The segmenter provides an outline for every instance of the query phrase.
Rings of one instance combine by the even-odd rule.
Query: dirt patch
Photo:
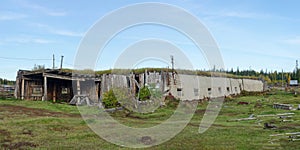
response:
[[[140,141],[145,145],[150,145],[154,143],[155,143],[156,140],[153,139],[149,136],[145,136],[141,137]]]
[[[289,124],[287,125],[286,125],[278,127],[279,130],[294,130],[299,129],[299,124]]]
[[[32,130],[27,129],[23,129],[22,134],[27,135],[28,135],[32,136],[33,135]]]
[[[219,113],[219,115],[230,116],[231,117],[232,116],[236,116],[240,114],[236,113],[221,113],[223,112]]]
[[[10,132],[6,130],[2,129],[0,129],[0,140],[1,138],[0,143],[0,147],[5,147],[5,144],[2,143],[10,143],[12,141],[10,136],[11,136]]]
[[[9,115],[4,117],[13,117],[15,115],[27,115],[33,117],[45,116],[56,117],[80,117],[80,115],[78,114],[71,114],[60,112],[56,112],[43,109],[35,108],[30,108],[21,106],[7,105],[0,105],[0,112],[4,112],[6,111],[11,113],[7,114]]]
[[[193,123],[188,123],[189,126],[198,127],[199,127],[199,124]]]
[[[195,114],[204,114],[206,110],[207,109],[197,109],[195,112]]]
[[[65,126],[59,125],[51,127],[47,128],[52,131],[59,131],[57,132],[69,131],[72,129],[70,128]]]
[[[5,137],[6,136],[10,136],[10,132],[9,132],[6,130],[0,129],[0,135]]]
[[[233,125],[235,126],[231,125],[227,125],[217,124],[212,124],[211,126],[201,125],[201,127],[209,127],[224,128],[241,128],[244,126],[240,125]],[[195,123],[188,123],[189,126],[198,127],[200,126],[200,122],[199,124]]]
[[[29,142],[16,142],[18,143],[3,144],[2,146],[6,149],[16,149],[27,148],[32,147],[30,148],[35,147],[37,146],[37,145],[33,143]]]
[[[195,114],[198,114],[203,115],[207,112],[213,112],[211,113],[216,112],[217,114],[218,111],[217,110],[209,109],[197,109],[195,112]]]

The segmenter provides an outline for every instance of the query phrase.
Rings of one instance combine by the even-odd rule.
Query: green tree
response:
[[[148,87],[145,86],[141,88],[139,92],[139,100],[142,101],[149,100],[151,96],[151,94],[148,88]]]
[[[31,70],[34,71],[40,71],[45,69],[45,65],[39,65],[35,64],[33,69]]]
[[[103,94],[103,98],[102,101],[106,109],[107,108],[114,108],[118,106],[120,106],[120,104],[119,104],[117,99],[113,91],[114,90],[109,90],[109,91]]]

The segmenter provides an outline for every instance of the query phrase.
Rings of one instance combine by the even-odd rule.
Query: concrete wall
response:
[[[264,84],[262,84],[264,83],[258,80],[244,79],[243,80],[243,86],[245,91],[251,91],[258,92],[263,91]]]
[[[232,94],[230,88],[230,79],[225,78],[213,77],[208,77],[193,75],[186,75],[180,74],[179,73],[178,78],[179,79],[181,84],[177,86],[181,88],[180,92],[177,88],[177,93],[172,93],[174,96],[183,100],[195,100],[202,99],[210,97],[211,98],[216,97],[227,96],[231,94]],[[174,92],[174,90],[171,91]]]
[[[128,88],[132,89],[132,92],[136,92],[137,84],[141,87],[145,85],[155,85],[156,87],[161,89],[163,93],[167,93],[168,90],[173,96],[182,100],[197,100],[207,98],[213,98],[240,94],[242,90],[253,92],[263,92],[263,82],[258,80],[246,79],[238,79],[219,77],[210,77],[193,75],[177,74],[174,75],[175,81],[171,73],[148,72],[137,75],[132,74],[128,78],[124,75],[102,75],[101,87],[103,92],[108,91],[112,87],[119,87]],[[170,85],[166,84],[170,82]],[[140,81],[135,81],[137,79]]]
[[[242,86],[243,88],[242,83],[242,79],[231,79],[233,78],[229,79],[230,81],[230,85],[231,95],[235,95],[240,94],[243,89]]]
[[[195,100],[207,98],[213,98],[225,96],[234,95],[240,94],[242,90],[248,91],[251,92],[262,92],[263,90],[263,82],[258,80],[246,79],[238,79],[218,77],[207,77],[203,76],[189,75],[179,74],[178,76],[177,74],[177,79],[180,84],[173,86],[171,86],[171,92],[175,97],[180,99],[183,100]]]

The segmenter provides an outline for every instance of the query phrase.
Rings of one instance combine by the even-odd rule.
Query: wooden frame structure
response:
[[[19,99],[36,100],[53,100],[54,102],[58,100],[68,102],[72,99],[74,95],[79,95],[84,94],[88,95],[90,99],[94,100],[98,100],[100,93],[100,80],[96,78],[91,75],[87,75],[73,74],[69,72],[64,72],[60,70],[54,69],[47,69],[45,70],[35,71],[19,70],[17,75],[16,84],[15,97]],[[95,84],[88,84],[89,85],[96,85],[93,87],[86,85],[91,82],[95,82]]]

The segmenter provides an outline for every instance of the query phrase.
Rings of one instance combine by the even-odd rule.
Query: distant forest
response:
[[[220,76],[234,78],[241,78],[258,79],[262,80],[268,83],[269,84],[278,85],[290,83],[290,80],[298,80],[299,83],[300,81],[300,70],[298,67],[298,61],[296,67],[293,72],[289,72],[260,70],[259,72],[254,70],[248,69],[250,70],[239,70],[239,68],[238,67],[235,71],[233,68],[229,70],[219,70],[214,68],[210,70],[198,70],[194,71],[188,70],[176,70],[176,72],[181,73],[190,74],[194,74],[206,76]],[[141,73],[146,71],[144,70],[147,70],[151,72],[154,71],[170,71],[170,69],[166,68],[142,68],[140,69],[134,69],[133,72],[136,73]],[[107,74],[112,73],[112,69],[108,70],[97,71],[89,70],[84,70],[78,72],[85,73]],[[16,81],[12,81],[5,79],[0,78],[0,84],[14,85]],[[35,71],[40,70],[40,71],[45,69],[46,68],[42,65],[35,65],[35,67],[31,70]],[[62,71],[67,72],[71,72],[75,70],[64,68]],[[120,70],[116,69],[117,70],[113,70],[120,73]]]
[[[175,71],[178,73],[191,74],[195,74],[205,76],[219,76],[233,78],[240,78],[257,79],[262,80],[268,83],[269,84],[278,85],[290,83],[290,80],[298,80],[300,83],[300,68],[299,70],[297,66],[296,68],[293,72],[271,71],[263,70],[257,71],[249,69],[250,70],[239,70],[239,68],[238,67],[235,71],[233,68],[230,70],[226,70],[226,71],[222,69],[221,70],[217,69],[205,70],[198,70],[194,71],[188,70],[184,70],[176,69]],[[139,68],[141,69],[137,69],[129,70],[135,73],[142,73],[146,70],[150,72],[157,71],[155,72],[166,71],[171,71],[170,69],[166,68]],[[125,70],[119,69],[110,70],[92,71],[94,70],[82,70],[77,72],[85,73],[106,74],[112,73],[113,71],[119,73],[120,73]],[[65,69],[62,71],[68,72],[72,72],[72,70],[70,69]],[[126,73],[126,68],[125,71]]]
[[[15,81],[13,81],[5,79],[0,78],[0,84],[9,85],[14,85],[15,83]]]
[[[237,68],[236,72],[235,70],[234,72],[232,68],[230,71],[224,71],[228,74],[236,75],[237,76],[241,76],[256,77],[260,79],[265,81],[270,84],[280,84],[284,83],[285,84],[290,82],[290,80],[296,80],[300,81],[300,69],[296,68],[293,72],[284,72],[272,71],[262,70],[259,72],[252,70],[245,70],[241,71]]]

